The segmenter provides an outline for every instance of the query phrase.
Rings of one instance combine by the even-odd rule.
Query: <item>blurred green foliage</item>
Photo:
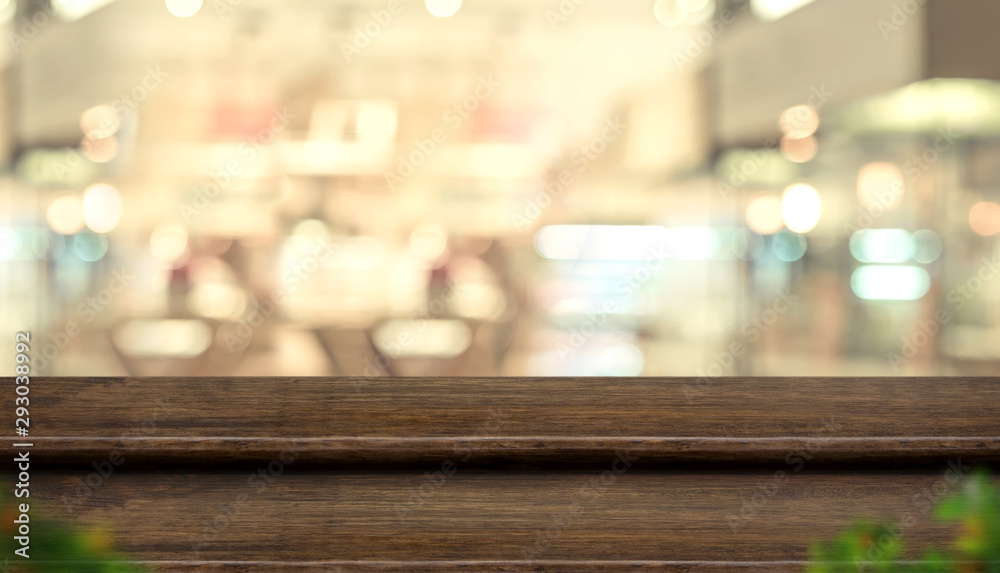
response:
[[[925,548],[922,553],[907,552],[904,541],[904,529],[907,524],[898,522],[878,523],[867,521],[857,521],[838,534],[832,542],[814,542],[810,548],[810,562],[807,573],[894,573],[899,572],[918,573],[1000,573],[1000,491],[986,470],[979,469],[961,481],[956,490],[943,498],[934,510],[934,517],[941,522],[952,522],[958,525],[954,542],[947,548]]]
[[[148,568],[126,562],[126,557],[114,549],[112,532],[102,528],[77,526],[46,516],[42,507],[35,501],[28,498],[18,500],[2,499],[0,515],[0,571],[15,573],[151,573]],[[17,555],[14,551],[23,547],[14,537],[20,535],[15,519],[20,519],[19,505],[23,503],[29,503],[28,559]],[[11,491],[8,487],[2,491]]]

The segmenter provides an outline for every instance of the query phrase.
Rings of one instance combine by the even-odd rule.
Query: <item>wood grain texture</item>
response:
[[[56,514],[88,523],[113,523],[121,548],[143,560],[259,561],[292,562],[464,562],[469,561],[534,562],[538,561],[697,562],[751,563],[804,560],[809,540],[830,535],[855,517],[888,518],[912,514],[917,524],[904,531],[909,543],[946,542],[946,529],[931,523],[923,496],[943,482],[943,472],[912,474],[892,473],[795,473],[786,466],[787,478],[776,482],[774,471],[723,474],[708,473],[628,471],[611,479],[592,472],[484,473],[459,471],[435,485],[419,469],[411,473],[371,473],[285,472],[270,483],[247,483],[253,473],[151,473],[114,475],[89,496],[79,497],[72,476],[54,474],[35,477],[39,501]]]
[[[711,379],[559,379],[328,379],[40,378],[32,381],[32,499],[51,516],[114,529],[120,549],[160,571],[230,573],[365,571],[580,571],[756,572],[803,570],[809,540],[828,537],[856,517],[883,519],[913,515],[917,524],[905,530],[906,542],[945,544],[950,531],[928,519],[930,506],[955,484],[945,476],[949,467],[1000,463],[1000,378]],[[13,413],[12,392],[5,392],[6,414]],[[0,441],[5,454],[22,438]]]
[[[638,448],[647,459],[684,462],[698,460],[772,462],[799,448],[811,448],[822,461],[871,463],[904,460],[936,463],[948,456],[995,462],[1000,456],[1000,378],[771,378],[698,380],[678,378],[536,378],[456,379],[248,378],[38,379],[32,381],[33,437],[50,459],[82,461],[120,450],[134,462],[204,458],[222,462],[267,459],[287,445],[307,450],[303,462],[343,464],[382,460],[411,463],[436,459],[462,449],[475,449],[477,462],[597,460],[623,447]]]

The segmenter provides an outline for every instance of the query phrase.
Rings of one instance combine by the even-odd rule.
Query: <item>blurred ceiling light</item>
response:
[[[686,19],[689,10],[686,0],[656,0],[653,9],[654,16],[659,23],[665,26],[672,27],[681,25]]]
[[[117,155],[119,147],[117,138],[113,136],[108,137],[95,139],[96,138],[86,137],[81,141],[81,150],[84,156],[88,159],[96,163],[106,163],[114,159]]]
[[[64,235],[74,234],[84,227],[83,211],[83,202],[77,195],[66,195],[57,198],[50,203],[46,213],[46,219],[50,227],[55,231]]]
[[[812,160],[816,155],[818,151],[818,143],[815,137],[811,135],[803,138],[794,138],[787,136],[781,137],[780,147],[782,154],[791,161],[798,163],[805,163]]]
[[[814,229],[820,218],[822,210],[822,203],[818,192],[811,186],[804,184],[794,184],[785,189],[782,198],[782,216],[786,226],[790,230],[797,233],[806,233]]]
[[[447,247],[447,233],[445,229],[439,225],[427,224],[416,227],[411,233],[409,241],[409,246],[412,253],[419,258],[425,261],[431,262],[439,258],[445,251]]]
[[[677,260],[710,260],[719,252],[720,242],[718,233],[713,228],[702,226],[688,226],[669,229],[669,251]],[[652,252],[647,255],[646,259],[654,259]]]
[[[85,190],[83,198],[83,215],[84,221],[89,228],[98,233],[108,233],[118,225],[122,214],[122,205],[120,196],[114,188],[106,184],[93,184]]]
[[[187,296],[187,307],[196,314],[203,317],[221,320],[237,320],[247,308],[247,294],[240,288],[234,285],[222,283],[195,284]]]
[[[210,346],[212,339],[212,331],[203,320],[164,319],[139,319],[126,322],[113,333],[112,340],[121,352],[129,356],[143,358],[190,358],[200,355]]]
[[[391,143],[395,140],[397,125],[397,112],[396,105],[391,102],[365,101],[359,104],[356,120],[356,134],[359,141],[370,143]]]
[[[1000,233],[1000,205],[992,202],[978,202],[972,206],[969,212],[969,222],[970,226],[975,233],[982,236],[991,236]]]
[[[861,263],[901,263],[910,260],[916,252],[916,242],[911,234],[903,229],[862,229],[852,235],[849,242],[849,248],[853,257]]]
[[[443,18],[452,16],[462,7],[462,0],[425,0],[425,4],[428,11],[434,16]]]
[[[804,236],[784,229],[775,234],[772,240],[772,250],[779,259],[786,262],[793,262],[802,258],[807,250],[807,242]]]
[[[924,296],[929,290],[931,282],[929,274],[922,268],[914,266],[893,266],[867,265],[856,268],[851,278],[851,286],[853,291],[858,297],[868,300],[916,300]]]
[[[601,225],[553,225],[541,228],[535,235],[534,244],[537,253],[546,259],[561,260],[648,260],[657,255],[668,256],[671,236],[669,230],[663,226]]]
[[[469,347],[472,339],[471,329],[463,321],[431,319],[432,320],[390,320],[376,328],[373,338],[375,343],[381,351],[393,358],[402,357],[451,358],[459,355]]]
[[[172,15],[183,18],[192,16],[198,12],[201,8],[204,0],[166,0],[166,6],[168,10]]]
[[[107,5],[111,4],[115,0],[59,0],[51,3],[51,7],[54,13],[60,18],[65,21],[74,21],[84,17]]]
[[[904,190],[904,181],[901,169],[893,163],[887,162],[873,162],[865,165],[859,170],[857,184],[857,195],[863,207],[869,209],[878,204],[885,209],[892,209],[901,203]]]
[[[87,138],[99,139],[109,137],[115,134],[120,126],[120,121],[118,113],[111,106],[105,105],[99,105],[90,108],[82,113],[80,123],[82,132]]]
[[[107,253],[108,245],[108,241],[104,235],[99,234],[84,230],[73,237],[73,249],[78,258],[87,262],[94,262],[100,260]]]
[[[1000,87],[995,81],[951,78],[934,78],[913,83],[887,93],[862,99],[837,111],[838,126],[852,133],[918,133],[935,134],[933,149],[927,148],[925,162],[932,163],[938,155],[954,147],[955,142],[971,134],[994,134],[1000,132]]]
[[[186,251],[188,242],[188,236],[186,230],[178,224],[167,223],[159,225],[153,230],[150,240],[150,250],[154,258],[163,262],[170,263],[175,261],[181,257]]]
[[[819,116],[815,109],[807,105],[796,105],[785,110],[781,115],[779,119],[779,127],[783,134],[788,137],[798,139],[806,138],[814,134],[818,128],[819,124]]]
[[[941,255],[943,248],[942,242],[938,234],[933,231],[926,229],[922,229],[915,232],[913,235],[916,242],[916,251],[913,258],[918,262],[923,263],[930,263],[934,261]]]
[[[685,7],[688,12],[694,12],[699,11],[703,9],[711,3],[714,3],[713,0],[686,0]]]
[[[763,21],[768,22],[779,19],[811,3],[816,0],[751,0],[751,10],[756,17]]]
[[[778,232],[784,225],[782,214],[782,202],[776,195],[764,195],[752,199],[747,206],[745,216],[748,227],[753,231],[762,235],[769,235]]]

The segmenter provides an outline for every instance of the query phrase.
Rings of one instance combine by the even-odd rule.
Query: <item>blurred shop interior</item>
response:
[[[0,0],[0,159],[0,312],[6,333],[32,331],[33,374],[57,376],[850,376],[995,374],[1000,363],[1000,234],[1000,41],[989,27],[1000,18],[1000,5],[970,0]]]

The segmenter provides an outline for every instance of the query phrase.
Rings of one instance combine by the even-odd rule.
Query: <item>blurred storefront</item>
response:
[[[1000,284],[995,240],[1000,232],[1000,69],[989,56],[995,42],[981,24],[998,10],[971,1],[755,0],[552,0],[76,0],[72,2],[9,1],[0,13],[9,42],[3,47],[0,206],[3,324],[9,332],[32,330],[40,375],[309,375],[478,376],[972,375],[992,373],[1000,356]]]

